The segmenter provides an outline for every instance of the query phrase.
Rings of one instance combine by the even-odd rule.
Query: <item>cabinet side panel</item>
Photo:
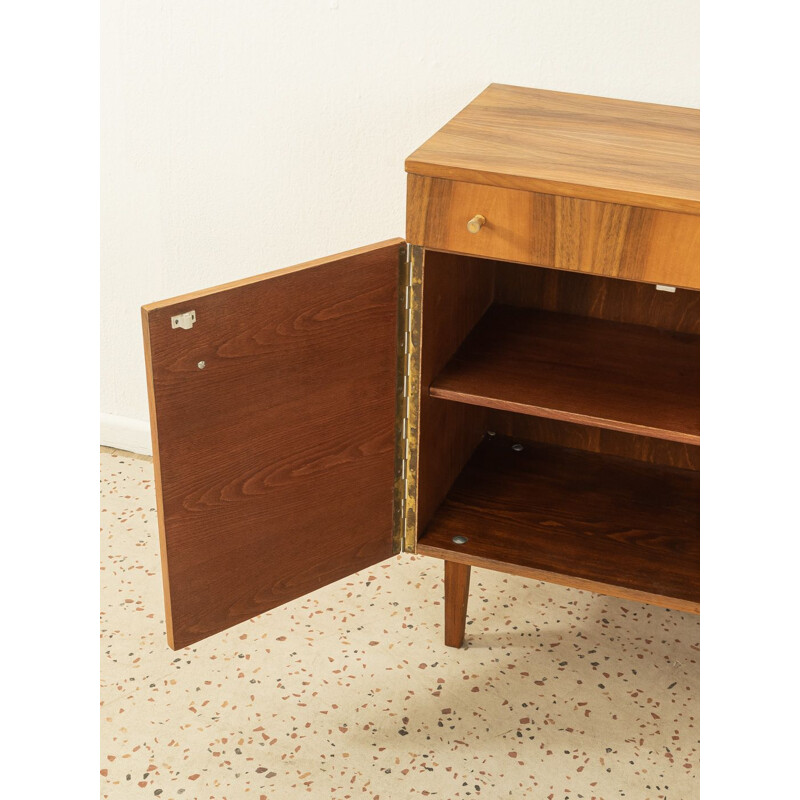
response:
[[[447,402],[430,397],[429,388],[433,379],[444,366],[493,301],[494,261],[459,256],[426,250],[424,256],[422,296],[419,435],[418,450],[417,532],[421,534],[482,437],[488,410],[479,407]]]
[[[397,272],[399,240],[333,258],[146,307],[145,319],[162,546],[169,641],[172,647],[181,648],[392,555],[395,416],[397,360]],[[172,328],[171,317],[194,310],[196,319],[189,329]]]

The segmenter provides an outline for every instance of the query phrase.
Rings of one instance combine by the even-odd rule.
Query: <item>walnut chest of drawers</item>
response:
[[[463,640],[471,566],[484,567],[691,612],[699,612],[699,113],[694,110],[492,84],[406,160],[408,188],[406,237],[145,306],[143,317],[169,645],[181,648],[400,552],[411,551],[445,560],[445,643],[459,647]]]

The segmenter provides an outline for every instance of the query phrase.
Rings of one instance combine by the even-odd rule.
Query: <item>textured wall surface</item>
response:
[[[140,304],[404,234],[404,158],[492,81],[496,82],[695,107],[699,105],[699,0],[619,0],[538,0],[369,2],[365,0],[304,0],[292,3],[269,0],[103,0],[102,9],[101,152],[102,386],[101,407],[110,429],[145,423],[147,408],[139,315]]]

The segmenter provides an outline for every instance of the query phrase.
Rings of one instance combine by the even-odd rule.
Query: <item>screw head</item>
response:
[[[457,544],[465,544],[468,540],[468,538],[464,536],[460,535],[457,535],[452,538],[453,542]]]
[[[496,436],[496,432],[492,430],[488,430],[486,434],[490,437],[494,437]]]
[[[512,449],[517,452],[519,452],[523,450],[523,445],[519,444],[520,443],[516,443],[512,445]]]
[[[202,360],[197,363],[198,370],[199,369],[203,370],[206,366],[206,362],[203,360]]]

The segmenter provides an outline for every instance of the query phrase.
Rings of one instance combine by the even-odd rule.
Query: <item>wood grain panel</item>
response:
[[[426,251],[424,259],[420,372],[421,395],[419,420],[418,461],[417,532],[422,531],[483,436],[487,412],[485,408],[445,402],[431,397],[428,390],[432,380],[456,350],[493,300],[494,264],[488,261]]]
[[[669,212],[562,197],[558,197],[555,202],[556,238],[554,266],[558,269],[592,273],[615,277],[699,289],[699,257],[700,216]]]
[[[408,175],[407,238],[409,242],[433,249],[567,270],[695,289],[699,288],[699,215],[611,204],[413,175]],[[468,231],[467,222],[477,214],[483,215],[487,222],[476,234]]]
[[[490,86],[405,160],[406,172],[414,174],[670,211],[699,214],[699,111],[693,109],[494,84]]]
[[[371,247],[147,306],[143,309],[169,644],[181,648],[392,555],[398,268],[399,239]],[[170,316],[195,309],[197,320],[191,330],[171,329]]]
[[[527,442],[521,452],[512,451],[511,441],[498,436],[486,439],[474,454],[419,541],[418,552],[460,562],[692,612],[699,612],[699,475],[695,472]],[[451,541],[457,534],[469,539],[461,546]]]
[[[553,265],[558,268],[594,273],[612,269],[620,264],[633,207],[623,205],[580,200],[569,197],[556,197],[557,243]]]
[[[491,410],[487,422],[488,430],[516,440],[527,440],[569,448],[610,455],[666,466],[695,470],[700,470],[700,446],[648,437],[580,424],[496,410]]]
[[[678,289],[674,292],[660,291],[650,284],[586,274],[499,262],[495,268],[495,303],[560,312],[616,322],[644,325],[671,331],[694,334],[700,334],[700,292],[693,290]]]
[[[637,207],[632,210],[626,242],[617,273],[607,272],[621,277],[694,289],[700,289],[700,217],[685,214],[652,212]]]
[[[494,305],[431,384],[431,396],[492,408],[569,421],[691,444],[699,444],[699,337],[637,326],[537,310]]]

